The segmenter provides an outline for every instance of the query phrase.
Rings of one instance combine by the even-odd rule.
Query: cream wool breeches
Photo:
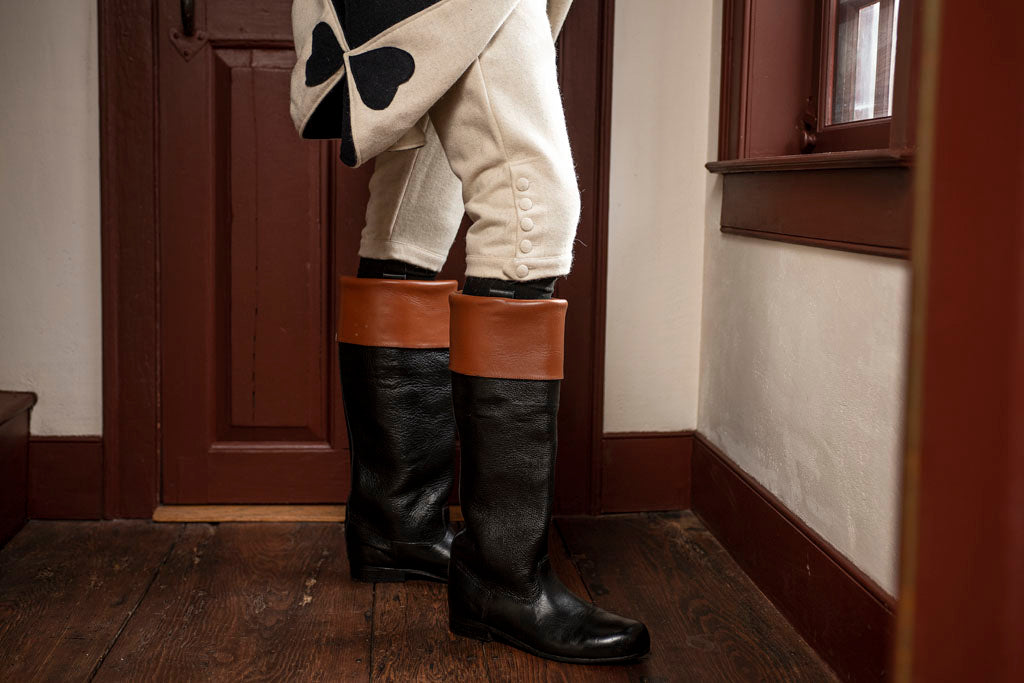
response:
[[[514,0],[492,36],[449,87],[438,95],[412,128],[380,138],[381,126],[367,130],[362,144],[354,114],[346,132],[353,141],[349,162],[363,163],[376,146],[394,151],[377,151],[359,254],[365,258],[399,260],[433,270],[441,270],[465,212],[471,221],[466,244],[468,277],[527,280],[566,275],[571,267],[573,242],[580,211],[579,195],[558,85],[553,37],[557,34],[569,4],[565,0],[549,3],[544,0]],[[420,111],[414,109],[409,115],[389,111],[386,116],[404,122]],[[361,94],[358,69],[351,89],[342,81],[339,87]],[[300,106],[299,129],[322,123],[302,118]],[[298,72],[308,48],[299,50]],[[409,51],[421,66],[421,52]],[[432,50],[443,54],[448,47],[442,44]],[[421,102],[422,98],[409,95],[408,102]],[[415,85],[412,79],[396,91]],[[296,106],[293,81],[293,117]],[[369,42],[380,46],[379,37]]]

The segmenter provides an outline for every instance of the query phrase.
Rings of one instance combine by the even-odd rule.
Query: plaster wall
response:
[[[99,147],[96,0],[35,0],[0,3],[0,87],[5,99],[0,114],[0,389],[37,391],[40,400],[32,414],[32,433],[43,435],[100,435],[102,426]]]
[[[720,232],[721,178],[709,175],[706,207],[698,430],[889,593],[897,591],[901,479],[911,287],[909,262],[728,235]],[[717,158],[717,131],[711,126],[707,140],[707,159]],[[721,0],[715,0],[713,36],[721,36]],[[718,82],[717,64],[713,84]]]
[[[704,222],[707,187],[706,170],[708,129],[715,125],[712,103],[714,66],[713,5],[710,1],[631,0],[616,3],[613,83],[604,426],[605,432],[686,430],[696,428],[699,370]]]

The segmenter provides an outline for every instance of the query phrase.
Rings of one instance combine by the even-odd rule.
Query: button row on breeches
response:
[[[532,186],[528,178],[521,177],[516,181],[515,188],[521,192],[527,191]],[[533,220],[528,217],[523,217],[520,221],[520,226],[523,231],[528,232],[532,230],[535,225]],[[530,210],[534,205],[532,200],[527,197],[523,197],[518,200],[518,205],[521,210],[526,211]],[[521,264],[516,267],[515,273],[517,277],[521,279],[527,277],[530,271],[529,267],[525,264]],[[519,251],[525,254],[530,252],[533,247],[533,243],[528,239],[523,239],[519,244]]]

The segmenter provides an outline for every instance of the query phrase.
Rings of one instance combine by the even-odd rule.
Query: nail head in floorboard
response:
[[[97,681],[152,680],[306,680],[369,679],[373,586],[353,583],[349,580],[342,525],[334,524],[224,524],[218,525],[187,525],[184,535],[159,573],[149,593],[98,672]]]
[[[155,525],[145,522],[119,521],[111,522],[31,522],[0,552],[0,681],[87,680],[146,593],[153,576],[180,534],[180,525]]]

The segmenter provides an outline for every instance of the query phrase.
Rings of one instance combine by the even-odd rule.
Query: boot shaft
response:
[[[462,448],[460,495],[466,528],[456,539],[452,556],[480,581],[529,593],[536,582],[540,563],[547,555],[548,528],[551,520],[557,440],[557,418],[560,380],[515,380],[475,377],[452,372],[452,390]]]
[[[385,548],[392,543],[433,543],[447,531],[444,513],[454,480],[455,424],[451,404],[451,383],[449,369],[447,296],[455,290],[456,282],[415,281],[344,277],[339,280],[338,340],[342,390],[350,446],[352,482],[347,511],[348,524],[365,542]]]
[[[498,587],[501,592],[531,595],[538,591],[540,572],[546,561],[548,530],[551,518],[557,439],[557,418],[562,368],[565,302],[560,300],[516,300],[452,294],[451,355],[453,399],[462,447],[461,501],[466,526],[453,543],[453,571],[472,578],[476,583]]]
[[[447,349],[410,349],[371,347],[339,343],[341,379],[351,458],[351,490],[348,502],[348,518],[355,523],[361,523],[387,539],[421,542],[434,541],[453,486],[456,428],[451,406],[451,384]]]

